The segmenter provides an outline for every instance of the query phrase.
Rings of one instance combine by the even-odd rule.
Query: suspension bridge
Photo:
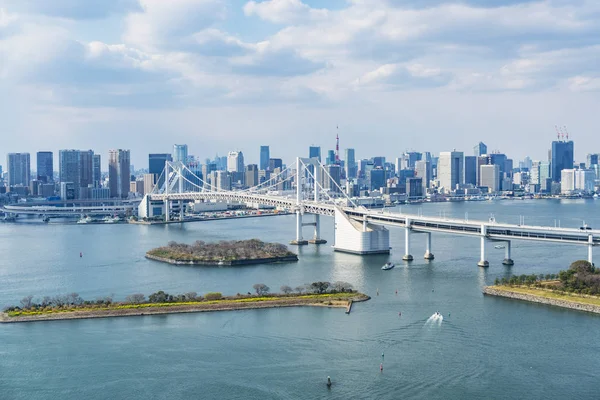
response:
[[[486,221],[467,220],[431,217],[367,209],[354,203],[322,164],[315,158],[297,158],[294,163],[256,186],[241,190],[225,190],[213,182],[209,183],[199,178],[182,163],[167,162],[165,168],[158,181],[164,184],[155,186],[152,192],[145,195],[138,208],[138,217],[149,218],[160,215],[167,221],[178,216],[183,220],[185,202],[200,201],[219,201],[257,206],[262,205],[275,207],[296,213],[296,234],[290,245],[320,244],[327,243],[320,235],[320,216],[334,217],[334,250],[362,255],[386,253],[390,252],[389,226],[404,228],[404,251],[403,260],[412,262],[411,241],[413,234],[425,234],[424,258],[430,260],[434,259],[432,248],[432,233],[472,236],[480,239],[480,254],[478,265],[482,267],[490,266],[486,256],[486,244],[490,242],[502,243],[505,250],[503,265],[514,265],[510,248],[513,240],[549,242],[587,246],[587,259],[592,262],[594,247],[600,244],[600,230],[520,225],[498,223],[492,218]],[[280,193],[286,182],[295,188],[293,195]],[[312,237],[307,241],[303,235],[303,229],[306,225],[313,228]],[[313,216],[306,222],[308,215]]]

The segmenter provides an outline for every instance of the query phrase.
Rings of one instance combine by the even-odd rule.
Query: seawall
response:
[[[531,302],[550,305],[565,308],[600,314],[600,306],[577,302],[575,298],[571,301],[546,297],[539,295],[535,295],[510,291],[510,289],[498,289],[487,285],[483,290],[484,295],[496,296]]]
[[[284,262],[298,262],[298,256],[294,255],[281,257],[277,257],[254,259],[223,261],[179,261],[153,255],[146,253],[145,257],[152,260],[178,265],[197,265],[220,266],[236,266],[258,264]]]

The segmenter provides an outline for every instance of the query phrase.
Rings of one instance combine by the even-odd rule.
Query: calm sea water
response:
[[[552,273],[587,255],[586,247],[520,242],[513,242],[514,267],[502,267],[503,251],[488,246],[489,269],[477,268],[479,239],[440,235],[433,235],[434,262],[423,261],[424,237],[414,234],[412,241],[413,264],[403,264],[403,231],[392,230],[392,255],[363,257],[332,252],[333,221],[325,217],[322,230],[329,245],[300,247],[298,263],[224,268],[171,266],[144,259],[145,251],[173,240],[182,241],[258,238],[269,241],[288,242],[294,236],[294,216],[284,216],[162,226],[106,225],[47,225],[26,220],[15,224],[0,224],[0,305],[14,304],[27,295],[50,295],[77,292],[86,299],[112,294],[118,300],[132,293],[162,290],[174,293],[220,291],[226,294],[250,291],[254,283],[265,283],[275,290],[285,284],[294,286],[319,280],[351,282],[360,290],[372,296],[372,300],[356,305],[349,316],[340,309],[299,308],[0,325],[0,399],[139,399],[160,398],[183,399],[338,399],[361,398],[394,399],[518,399],[598,399],[600,344],[596,337],[600,319],[595,315],[483,296],[480,288],[497,277],[528,273]],[[522,214],[526,222],[577,227],[584,221],[595,228],[600,227],[600,201],[535,201],[531,200],[404,206],[404,212],[486,219],[493,213],[497,220],[518,223]],[[426,321],[437,310],[445,316],[442,323]],[[389,259],[398,265],[387,273],[379,267]],[[335,382],[330,390],[325,385],[327,375]],[[379,371],[383,351],[384,371]]]

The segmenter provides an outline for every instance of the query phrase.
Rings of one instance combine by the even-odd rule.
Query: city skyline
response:
[[[599,58],[598,5],[591,1],[568,3],[497,0],[488,5],[474,0],[459,4],[443,1],[415,1],[404,3],[380,0],[369,2],[278,0],[263,1],[189,0],[169,4],[156,0],[119,0],[88,3],[65,0],[44,3],[27,0],[0,0],[0,56],[4,61],[0,75],[0,115],[3,137],[0,161],[10,152],[57,151],[68,148],[92,148],[101,155],[113,148],[132,149],[133,165],[143,165],[146,153],[168,153],[174,143],[187,143],[191,154],[227,154],[233,147],[246,153],[250,162],[258,163],[254,143],[270,144],[272,153],[286,160],[297,156],[294,149],[317,143],[325,150],[333,149],[339,125],[340,149],[353,148],[362,154],[378,154],[383,147],[389,159],[406,150],[441,152],[456,149],[467,154],[479,140],[517,160],[527,156],[542,161],[554,134],[553,125],[566,126],[578,145],[574,158],[585,162],[583,149],[593,148],[600,83],[594,60]]]

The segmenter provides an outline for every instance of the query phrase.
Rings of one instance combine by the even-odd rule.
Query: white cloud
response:
[[[574,92],[589,91],[600,91],[600,77],[580,76],[576,76],[568,79],[569,89]]]
[[[269,0],[260,2],[250,1],[244,5],[243,10],[246,16],[257,16],[263,20],[275,23],[295,23],[310,20],[318,20],[327,18],[329,14],[328,9],[315,9],[305,4],[300,0]]]

